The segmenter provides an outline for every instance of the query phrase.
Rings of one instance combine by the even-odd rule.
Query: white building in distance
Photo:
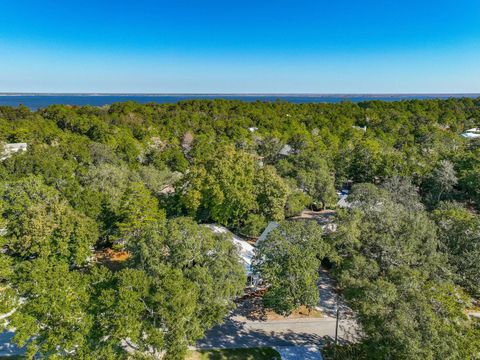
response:
[[[480,128],[478,127],[476,128],[474,128],[466,130],[465,132],[460,135],[465,138],[470,139],[480,138]]]
[[[0,156],[0,160],[2,161],[8,158],[14,154],[15,153],[23,151],[26,151],[28,146],[27,143],[8,143],[4,145],[4,147],[3,151]]]

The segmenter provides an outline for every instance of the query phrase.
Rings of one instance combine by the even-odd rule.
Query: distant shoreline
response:
[[[257,102],[256,101],[273,103],[279,101],[295,104],[310,104],[350,102],[357,103],[369,101],[382,101],[389,102],[415,100],[445,100],[451,98],[480,98],[480,94],[446,94],[327,94],[315,94],[311,93],[303,94],[298,93],[294,94],[279,93],[275,94],[237,94],[233,93],[217,94],[213,93],[199,94],[148,94],[132,93],[128,94],[92,93],[0,93],[0,106],[8,106],[17,107],[21,105],[25,106],[32,110],[36,110],[53,105],[91,106],[100,107],[122,102],[133,101],[142,104],[150,103],[163,104],[174,104],[182,101],[223,99],[229,101]]]
[[[180,96],[209,96],[213,97],[224,96],[241,96],[250,97],[254,96],[265,97],[277,96],[282,97],[343,97],[348,98],[353,97],[357,98],[362,97],[414,97],[418,96],[427,97],[480,97],[480,93],[48,93],[36,92],[32,93],[10,92],[0,92],[0,96],[126,96],[137,97],[141,96],[158,97],[169,96],[173,97]]]

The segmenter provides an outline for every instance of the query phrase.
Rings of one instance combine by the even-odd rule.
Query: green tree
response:
[[[165,219],[165,215],[164,211],[160,210],[158,206],[158,202],[145,187],[142,183],[131,183],[129,187],[125,192],[122,198],[120,206],[117,215],[116,231],[114,237],[116,243],[129,248],[135,247],[135,242],[139,241],[145,234],[158,231]]]
[[[281,174],[295,180],[299,189],[303,190],[307,194],[311,197],[313,203],[316,207],[323,208],[334,205],[337,197],[334,185],[335,181],[334,177],[325,159],[321,157],[318,153],[305,152],[280,162],[278,166]]]
[[[255,192],[259,210],[267,220],[274,220],[278,221],[284,219],[284,210],[289,192],[289,188],[285,182],[276,172],[275,168],[271,166],[266,166],[259,169],[258,170],[254,180]]]
[[[439,237],[441,245],[441,251],[445,253],[456,274],[456,282],[464,287],[474,296],[480,296],[480,263],[478,260],[480,257],[480,218],[458,204],[452,203],[442,203],[433,213],[433,217],[439,229]]]
[[[28,178],[20,181],[3,184],[0,194],[3,204],[3,211],[2,216],[6,221],[6,231],[0,246],[7,248],[9,253],[19,256],[25,259],[43,257],[63,259],[72,265],[84,265],[92,254],[92,249],[98,238],[98,232],[94,221],[71,208],[66,202],[61,200],[57,191],[45,185],[37,178]]]
[[[166,352],[178,359],[185,349],[201,336],[212,326],[221,322],[228,311],[234,307],[233,299],[241,293],[246,282],[246,277],[235,247],[230,239],[214,234],[209,228],[198,225],[190,218],[178,218],[169,221],[161,234],[138,246],[133,254],[134,263],[146,272],[153,281],[154,291],[159,294],[154,296],[161,302],[156,305],[160,314],[160,322],[156,326],[163,324],[168,330],[164,335]]]
[[[456,185],[458,181],[455,170],[453,165],[450,161],[446,160],[441,160],[438,164],[434,169],[425,186],[427,189],[429,197],[429,202],[433,204],[439,203],[443,195],[450,193],[453,189],[454,185]]]
[[[352,208],[340,214],[338,231],[333,236],[337,250],[342,256],[342,261],[336,272],[345,297],[356,312],[364,333],[364,337],[354,357],[377,359],[419,359],[458,358],[458,354],[466,354],[480,345],[472,336],[477,330],[464,314],[465,306],[470,300],[463,292],[448,281],[450,270],[445,264],[445,257],[436,251],[439,246],[434,225],[410,191],[401,190],[408,195],[399,202],[398,195],[369,184],[354,186],[351,198]]]
[[[352,150],[350,166],[349,172],[350,178],[357,182],[372,182],[382,174],[382,163],[383,161],[382,154],[384,150],[381,143],[376,139],[371,139],[367,138],[357,142]]]
[[[301,190],[296,190],[289,195],[287,199],[285,213],[287,217],[290,217],[300,215],[303,210],[312,202],[311,198]]]
[[[259,237],[268,224],[267,220],[263,215],[255,214],[249,214],[246,219],[241,229],[241,234],[245,236],[251,238]]]
[[[322,237],[322,228],[314,222],[284,222],[270,233],[267,238],[258,245],[254,263],[254,271],[269,285],[268,290],[263,299],[267,306],[282,314],[288,314],[299,306],[304,305],[310,308],[316,306],[319,300],[319,291],[317,287],[318,272],[322,259],[329,256],[334,256],[331,246]]]
[[[214,221],[227,226],[238,226],[240,222],[248,213],[257,209],[254,184],[255,168],[255,160],[251,155],[236,150],[231,147],[224,147],[218,151],[213,159],[195,167],[185,176],[180,200],[190,214],[202,219],[210,218]]]
[[[70,271],[67,263],[43,259],[38,259],[31,261],[25,261],[16,268],[15,275],[15,281],[17,293],[23,300],[17,302],[15,312],[9,319],[16,330],[15,339],[18,344],[22,346],[28,343],[27,357],[31,358],[36,354],[45,358],[58,359],[66,357],[74,357],[76,349],[86,346],[92,319],[89,315],[85,305],[89,300],[86,279],[80,272]]]
[[[342,225],[335,235],[339,242],[339,246],[350,251],[368,254],[370,258],[375,259],[382,273],[386,272],[395,267],[400,266],[418,267],[429,271],[438,270],[442,260],[441,256],[436,251],[438,244],[435,225],[429,218],[427,214],[415,200],[408,204],[399,202],[392,197],[391,193],[372,184],[360,184],[354,186],[353,191],[348,200],[353,204],[351,211],[340,213],[339,221]]]

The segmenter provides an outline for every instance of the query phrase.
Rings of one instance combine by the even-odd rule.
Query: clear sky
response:
[[[243,0],[134,0],[129,1],[115,0],[0,0],[0,92],[118,92],[193,93],[449,93],[480,92],[480,0],[474,0]]]

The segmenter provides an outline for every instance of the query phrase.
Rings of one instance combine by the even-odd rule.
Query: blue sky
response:
[[[233,0],[103,1],[1,0],[0,5],[0,92],[99,92],[212,93],[429,93],[480,92],[480,0],[349,0],[337,1]]]

